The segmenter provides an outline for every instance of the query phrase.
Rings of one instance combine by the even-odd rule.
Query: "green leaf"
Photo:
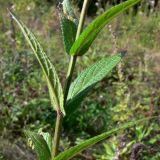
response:
[[[72,17],[70,18],[74,19],[74,20],[76,24],[78,22],[74,12],[72,5],[70,0],[63,0],[62,7],[63,5],[63,13],[69,17]],[[76,21],[77,21],[77,22],[76,22]]]
[[[144,121],[144,122],[148,120],[149,119],[151,118],[145,118],[140,120],[139,120],[125,124],[124,125],[120,127],[116,127],[115,129],[109,131],[94,137],[87,140],[86,140],[80,144],[70,148],[71,149],[66,150],[58,155],[57,157],[53,158],[53,160],[68,160],[72,158],[89,147],[109,137],[116,133],[118,133],[120,131],[133,126],[139,123]]]
[[[42,135],[47,144],[50,151],[51,153],[52,151],[52,139],[51,135],[47,132],[41,132],[40,134]]]
[[[43,137],[43,136],[40,135],[36,133],[28,131],[25,131],[25,135],[32,141],[34,148],[34,149],[36,152],[38,156],[39,160],[51,160],[51,153],[47,144]]]
[[[75,41],[76,34],[77,30],[77,26],[73,21],[69,19],[64,15],[62,14],[64,13],[60,13],[60,20],[62,35],[64,46],[65,50],[69,55],[69,52],[72,46]]]
[[[64,0],[62,4],[63,6],[63,12],[61,12],[59,13],[60,19],[61,28],[63,41],[64,43],[64,47],[67,53],[69,54],[69,52],[72,46],[75,41],[76,33],[77,32],[78,20],[77,20],[72,7],[70,1],[71,0]]]
[[[73,83],[72,83],[68,94],[66,110],[68,115],[75,111],[75,110],[81,102],[86,96],[89,92],[95,85],[95,84],[101,80],[117,65],[121,60],[124,54],[120,53],[121,54],[117,54],[108,58],[104,58],[89,67],[79,75]]]
[[[94,41],[98,34],[105,26],[107,24],[114,18],[121,13],[126,10],[130,7],[134,5],[140,1],[141,0],[127,0],[129,1],[120,4],[114,7],[113,7],[99,16],[90,24],[88,26],[82,33],[78,39],[75,42],[72,47],[70,51],[70,55],[76,55],[80,56],[87,52],[87,51],[92,43]]]
[[[22,21],[17,19],[14,14],[10,12],[10,13],[20,28],[26,39],[33,51],[43,71],[45,75],[48,86],[49,91],[52,104],[56,111],[61,111],[65,116],[65,112],[63,106],[63,92],[62,87],[55,69],[49,58],[47,56],[37,39],[36,39],[34,35],[25,25]]]

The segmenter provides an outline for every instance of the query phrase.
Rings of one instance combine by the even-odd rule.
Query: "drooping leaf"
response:
[[[70,2],[70,0],[64,0],[62,4],[63,8],[63,9],[64,10],[59,12],[61,28],[63,41],[64,43],[64,47],[67,53],[69,54],[69,52],[75,40],[76,36],[77,28],[78,24],[78,20],[77,20],[73,10],[72,6]]]
[[[63,94],[62,87],[55,69],[53,65],[41,46],[40,44],[34,35],[26,26],[21,20],[18,20],[14,14],[10,12],[13,18],[20,28],[26,39],[33,51],[44,73],[47,81],[49,91],[52,104],[55,110],[61,111],[65,116],[65,112],[63,106]]]
[[[116,6],[103,13],[103,14],[99,16],[90,24],[87,27],[82,33],[78,39],[75,42],[72,47],[70,51],[70,55],[76,55],[80,56],[87,52],[87,51],[92,43],[94,41],[98,34],[105,26],[107,24],[114,18],[121,13],[126,10],[140,1],[141,0],[129,0]]]
[[[119,53],[121,54],[117,54],[108,58],[104,58],[89,67],[79,75],[71,85],[70,89],[69,90],[68,98],[66,109],[68,115],[75,111],[75,110],[81,102],[86,96],[90,90],[94,87],[96,83],[103,79],[121,60],[123,56],[123,53]]]
[[[43,136],[33,132],[29,131],[25,131],[25,134],[27,137],[28,138],[32,141],[33,145],[33,148],[36,152],[38,156],[39,160],[51,160],[51,153],[47,144],[43,137]]]
[[[144,122],[150,119],[151,118],[146,118],[139,120],[125,124],[120,127],[117,127],[114,129],[99,135],[84,141],[80,144],[70,148],[67,150],[66,150],[58,155],[57,157],[53,158],[53,160],[68,160],[79,154],[81,152],[85,150],[89,147],[109,137],[116,133],[118,133],[120,131],[133,126],[139,123]]]

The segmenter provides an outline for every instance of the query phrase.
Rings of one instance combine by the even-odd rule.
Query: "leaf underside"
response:
[[[32,142],[34,146],[34,150],[35,150],[38,156],[39,160],[51,160],[51,153],[46,142],[43,137],[43,136],[40,135],[36,133],[28,131],[25,131],[25,134],[27,138],[31,139]]]
[[[14,14],[10,12],[11,16],[12,14],[12,18],[13,18],[20,28],[26,39],[33,51],[42,69],[46,79],[50,95],[51,101],[53,106],[56,111],[61,111],[65,116],[65,112],[63,106],[63,92],[62,87],[55,69],[53,65],[41,46],[40,44],[34,35],[26,26],[21,20],[18,20]]]
[[[40,134],[42,135],[47,144],[51,154],[52,152],[52,136],[47,132],[41,132]]]
[[[77,21],[76,15],[75,15],[73,7],[70,0],[63,0],[62,4],[63,8],[63,10],[64,14],[70,17],[76,21]],[[75,23],[76,23],[76,22],[75,21]]]

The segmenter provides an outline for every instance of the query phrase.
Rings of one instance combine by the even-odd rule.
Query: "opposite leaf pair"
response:
[[[66,50],[67,53],[73,56],[78,55],[76,56],[81,56],[85,54],[88,50],[91,45],[96,38],[99,33],[105,26],[107,24],[114,18],[118,15],[139,2],[141,1],[139,0],[128,0],[128,1],[114,7],[113,7],[107,11],[106,11],[101,15],[99,16],[92,22],[86,27],[78,39],[74,42],[76,33],[76,23],[71,20],[68,19],[70,18],[65,17],[65,22],[63,17],[61,20],[61,28],[62,30],[64,43]],[[70,5],[68,1],[70,0],[64,0],[64,6],[66,9],[67,11],[68,7],[65,6],[71,6]],[[71,27],[72,28],[73,35],[70,34]],[[69,8],[72,12],[73,14],[73,9]],[[70,17],[71,15],[69,14],[68,16]],[[71,43],[66,43],[69,42]]]
[[[120,131],[128,128],[143,122],[147,121],[152,118],[145,118],[143,119],[127,123],[121,126],[109,131],[94,137],[87,140],[86,140],[80,144],[77,145],[66,150],[62,152],[57,156],[52,158],[52,153],[49,147],[50,147],[47,142],[44,138],[43,136],[33,132],[27,131],[25,132],[26,136],[32,140],[34,147],[35,150],[38,156],[39,160],[69,160],[75,156],[89,147],[107,138],[108,138],[116,133],[120,132]],[[155,116],[154,118],[156,118]]]

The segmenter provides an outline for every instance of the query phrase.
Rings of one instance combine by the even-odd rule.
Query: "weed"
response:
[[[63,0],[62,7],[59,11],[60,19],[65,51],[70,56],[70,60],[68,70],[64,87],[63,88],[58,75],[55,68],[51,62],[49,57],[47,56],[42,47],[34,35],[26,26],[22,21],[17,18],[14,14],[10,12],[11,16],[16,22],[20,28],[33,51],[38,61],[45,76],[48,87],[50,97],[52,105],[55,110],[57,114],[54,136],[55,137],[51,138],[50,134],[42,132],[40,133],[36,133],[29,131],[25,131],[26,136],[31,140],[31,145],[37,153],[40,160],[50,160],[52,159],[57,160],[66,159],[64,160],[70,159],[87,148],[96,143],[106,138],[119,131],[132,126],[136,124],[147,119],[144,119],[125,124],[117,128],[94,137],[90,139],[84,141],[73,147],[68,149],[63,152],[59,153],[59,146],[62,124],[62,122],[65,116],[70,117],[76,111],[78,107],[85,97],[90,93],[94,86],[106,76],[121,60],[124,56],[124,53],[122,52],[100,60],[94,64],[88,67],[87,69],[80,73],[78,77],[72,82],[72,78],[74,70],[78,57],[83,56],[87,52],[91,45],[98,35],[101,30],[114,18],[118,15],[132,6],[139,2],[139,0],[130,0],[116,6],[112,8],[100,15],[83,30],[83,27],[87,10],[89,4],[89,0],[84,0],[84,1],[79,21],[75,16],[74,12],[69,0]]]

